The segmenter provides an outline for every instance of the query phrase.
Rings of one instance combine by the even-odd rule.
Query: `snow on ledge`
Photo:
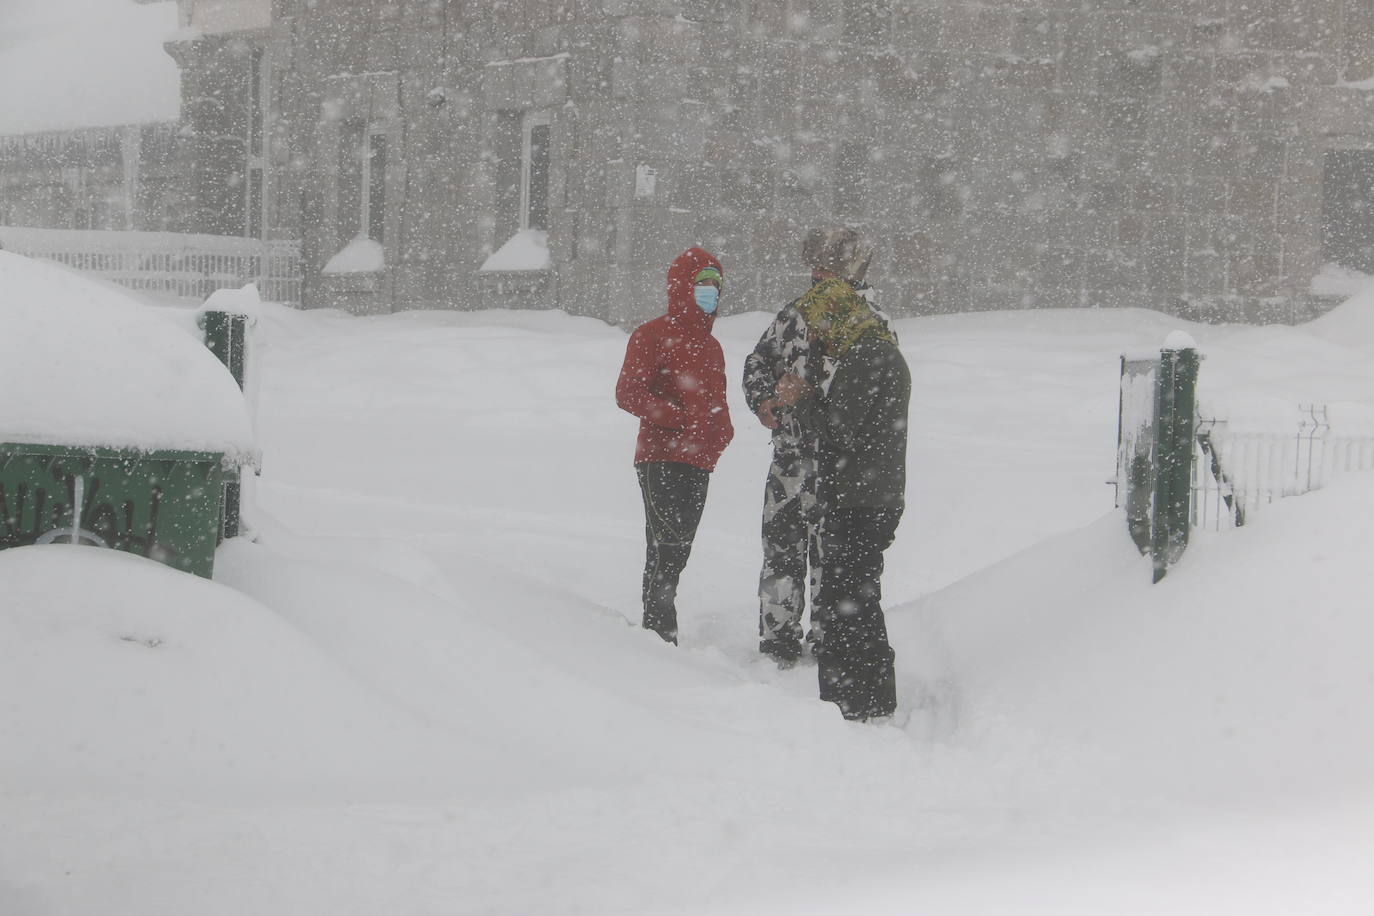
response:
[[[520,231],[486,259],[478,271],[483,272],[548,270],[551,264],[547,232],[543,230],[529,229]]]
[[[254,321],[261,317],[263,310],[262,301],[256,283],[249,283],[239,289],[223,288],[215,291],[205,300],[200,312],[219,312],[246,316]]]
[[[1345,299],[1363,292],[1374,284],[1374,276],[1331,262],[1324,265],[1311,280],[1309,291],[1313,296]]]
[[[328,261],[323,269],[324,274],[368,273],[381,271],[385,265],[384,249],[381,243],[366,237],[360,236],[355,238]]]

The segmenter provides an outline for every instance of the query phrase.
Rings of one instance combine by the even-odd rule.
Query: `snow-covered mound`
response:
[[[908,696],[917,697],[957,688],[957,725],[946,721],[947,731],[1065,771],[1072,781],[1113,784],[1195,801],[1240,795],[1278,800],[1368,786],[1374,755],[1374,688],[1367,648],[1374,639],[1374,620],[1367,611],[1368,559],[1374,547],[1374,481],[1363,475],[1343,478],[1329,488],[1270,506],[1256,525],[1222,532],[1198,531],[1182,562],[1159,585],[1151,585],[1149,561],[1136,552],[1118,512],[1085,529],[1050,540],[890,616],[896,646],[907,649]]]
[[[278,615],[236,591],[126,553],[95,548],[51,545],[0,550],[0,576],[6,595],[0,621],[0,781],[7,789],[101,797],[134,795],[206,800],[272,797],[278,799],[392,797],[424,785],[430,794],[450,784],[449,773],[474,766],[494,774],[481,746],[435,740],[421,720],[384,701]]]
[[[0,441],[34,444],[218,451],[244,458],[254,447],[247,405],[231,375],[202,343],[134,296],[51,263],[0,250]]]
[[[704,766],[723,748],[719,738],[681,711],[673,693],[720,686],[720,680],[660,656],[650,635],[603,610],[574,603],[511,575],[489,580],[479,568],[464,571],[461,594],[442,582],[443,578],[422,555],[384,540],[337,543],[326,553],[282,531],[269,529],[263,536],[266,546],[231,541],[217,555],[216,578],[262,601],[385,697],[462,741],[498,751],[515,767],[527,765],[564,783],[630,777],[647,766],[680,765],[695,758]],[[564,602],[566,620],[548,620],[528,613],[542,602]],[[501,776],[469,767],[454,774],[462,783],[489,783]],[[478,608],[503,609],[509,628],[496,627]],[[523,629],[541,627],[542,639],[526,640]],[[430,583],[428,588],[407,584],[405,575]],[[552,635],[561,634],[555,654],[548,651]],[[379,574],[378,567],[392,566],[395,574]]]

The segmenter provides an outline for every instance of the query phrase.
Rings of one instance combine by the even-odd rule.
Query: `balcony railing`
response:
[[[158,232],[41,229],[24,227],[0,227],[0,248],[33,257],[45,258],[128,288],[202,300],[219,288],[236,288],[255,282],[263,299],[292,304],[301,302],[301,248],[298,240],[260,240],[240,237]]]

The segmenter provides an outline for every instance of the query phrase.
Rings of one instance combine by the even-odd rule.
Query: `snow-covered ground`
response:
[[[884,595],[896,653],[902,716],[890,726],[857,726],[815,699],[815,667],[780,672],[756,655],[758,517],[768,440],[732,390],[737,437],[720,464],[680,595],[681,648],[637,628],[643,519],[630,462],[636,422],[612,403],[625,331],[555,312],[439,312],[365,318],[267,307],[260,325],[260,477],[248,516],[259,536],[222,547],[212,583],[131,556],[65,544],[0,551],[0,915],[15,916],[598,914],[1367,914],[1374,909],[1374,687],[1368,558],[1374,550],[1374,474],[1347,474],[1319,492],[1270,505],[1241,530],[1200,531],[1181,563],[1156,587],[1112,505],[1118,357],[1186,329],[1204,349],[1203,396],[1213,407],[1263,419],[1300,400],[1342,404],[1356,418],[1374,407],[1374,295],[1303,328],[1203,327],[1142,311],[1039,311],[900,320],[914,387],[907,518],[889,555]],[[733,383],[768,315],[751,312],[717,322]]]

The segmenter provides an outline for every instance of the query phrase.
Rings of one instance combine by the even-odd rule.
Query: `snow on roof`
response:
[[[199,340],[132,296],[89,280],[59,265],[0,251],[0,442],[35,444],[223,452],[238,459],[248,459],[254,446],[246,401],[227,370]]]
[[[176,29],[177,11],[175,2],[135,3],[131,0],[2,0],[4,28],[0,30],[0,86],[6,87],[5,102],[0,107],[0,136],[179,119],[180,113],[180,80],[178,67],[162,46]]]

